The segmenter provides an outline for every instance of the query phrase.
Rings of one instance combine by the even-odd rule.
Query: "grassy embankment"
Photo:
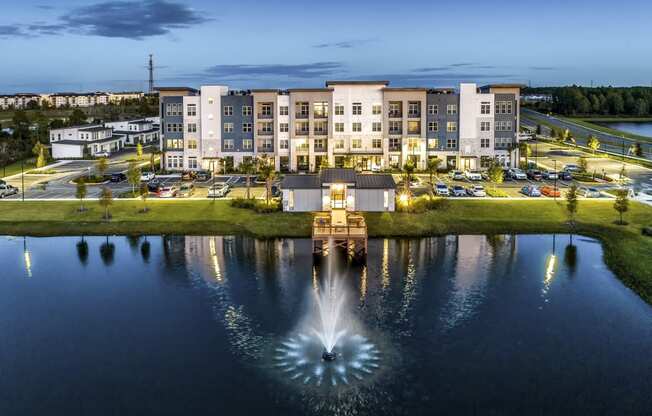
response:
[[[78,202],[5,202],[0,204],[0,234],[45,236],[91,234],[192,234],[197,235],[226,234],[243,234],[261,238],[288,237],[309,237],[311,233],[311,215],[306,213],[288,213],[258,214],[250,210],[234,208],[225,201],[173,201],[149,201],[150,212],[143,214],[137,212],[144,204],[139,201],[115,201],[111,209],[113,219],[109,222],[102,220],[102,210],[97,201],[86,202],[88,212],[78,213]],[[420,214],[396,213],[366,213],[370,237],[418,237],[451,234],[561,233],[568,233],[564,201],[450,200],[443,208]],[[603,243],[606,263],[622,280],[648,302],[652,303],[652,238],[641,235],[642,228],[652,226],[652,207],[633,202],[625,218],[629,224],[625,226],[616,225],[617,214],[613,209],[613,201],[597,200],[593,201],[580,201],[577,222],[577,233],[600,239]]]
[[[0,167],[0,177],[4,177],[11,176],[15,174],[21,173],[21,162],[17,161],[8,165],[4,169]],[[24,171],[27,175],[27,172],[33,170],[36,166],[33,158],[29,158],[24,163]]]
[[[637,119],[630,119],[626,118],[620,119],[608,118],[610,119],[582,118],[570,118],[559,116],[556,117],[568,121],[584,127],[619,137],[623,136],[630,139],[639,141],[643,143],[652,143],[652,138],[650,137],[638,135],[615,129],[598,124],[596,123],[605,122],[633,122]],[[652,121],[651,119],[646,121]]]

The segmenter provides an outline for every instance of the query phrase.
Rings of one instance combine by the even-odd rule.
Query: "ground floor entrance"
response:
[[[342,184],[332,184],[330,188],[330,196],[331,208],[332,210],[341,209],[346,209],[346,186]]]

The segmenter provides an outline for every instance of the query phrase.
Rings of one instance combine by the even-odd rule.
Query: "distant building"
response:
[[[20,94],[6,95],[0,95],[0,108],[3,109],[15,108],[19,109],[27,107],[28,103],[33,102],[40,105],[43,98],[41,95],[37,94],[25,93]]]
[[[527,103],[548,102],[552,102],[553,97],[551,96],[553,95],[545,94],[530,94],[528,95],[523,95],[521,98],[522,101]]]
[[[109,95],[109,101],[114,104],[118,104],[124,100],[139,100],[144,97],[145,94],[142,92],[110,92]]]
[[[98,124],[92,125],[76,126],[50,130],[50,142],[52,146],[52,155],[54,159],[71,159],[82,158],[94,155],[101,152],[113,152],[121,150],[125,144],[125,135],[114,134],[112,128]]]
[[[81,93],[56,93],[48,96],[47,101],[50,105],[57,108],[69,106],[70,107],[88,107],[98,105],[105,105],[109,103],[109,94],[105,92]]]
[[[23,109],[27,107],[28,103],[33,102],[40,105],[44,103],[55,108],[59,108],[68,106],[75,108],[91,107],[97,105],[105,105],[111,103],[118,104],[124,100],[139,100],[146,95],[142,92],[106,92],[99,91],[86,93],[66,92],[46,94],[23,93],[6,95],[0,95],[0,109],[7,109],[11,108],[18,109]]]
[[[111,122],[104,123],[104,125],[113,129],[113,133],[125,136],[125,145],[135,145],[140,144],[145,145],[153,143],[158,144],[159,140],[159,128],[158,117],[155,118],[139,119]]]

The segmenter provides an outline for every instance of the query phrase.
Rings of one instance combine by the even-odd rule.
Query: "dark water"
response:
[[[614,123],[598,123],[604,126],[629,133],[643,136],[652,137],[652,122],[616,122]]]
[[[273,355],[301,321],[312,292],[329,268],[325,261],[314,267],[309,240],[258,241],[240,237],[88,238],[81,244],[79,238],[0,238],[0,415],[119,415],[388,414],[649,414],[652,407],[652,309],[622,285],[603,264],[601,246],[592,240],[575,236],[575,249],[568,247],[568,236],[451,236],[443,238],[370,241],[367,267],[340,261],[329,270],[345,284],[358,329],[381,352],[377,369],[352,377],[349,385],[311,387],[275,364]]]

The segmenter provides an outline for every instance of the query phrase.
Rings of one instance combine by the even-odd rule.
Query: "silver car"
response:
[[[18,193],[18,188],[12,186],[8,184],[0,184],[0,198],[4,198]]]
[[[578,195],[582,197],[589,198],[599,198],[601,195],[600,191],[596,188],[585,187],[581,187],[578,191]]]

